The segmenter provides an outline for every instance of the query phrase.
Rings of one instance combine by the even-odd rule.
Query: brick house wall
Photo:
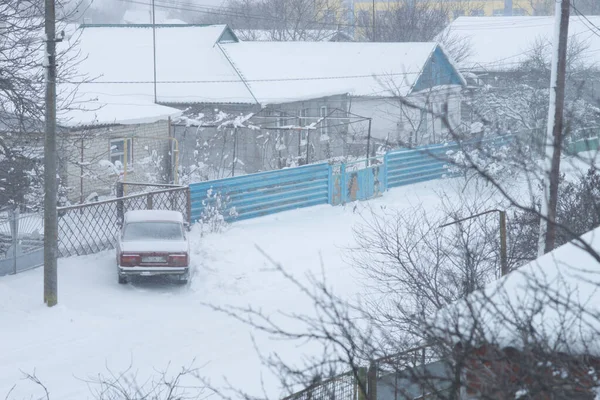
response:
[[[600,371],[600,358],[588,356],[577,356],[556,352],[547,352],[536,350],[532,350],[525,352],[509,347],[501,349],[492,345],[484,345],[470,351],[466,358],[465,389],[462,398],[466,400],[485,399],[500,399],[515,398],[518,391],[528,391],[525,398],[537,400],[569,399],[576,400],[591,400],[595,399],[594,388],[597,384],[596,377]]]
[[[128,138],[128,144],[127,181],[136,182],[161,183],[167,183],[172,179],[171,142],[168,138],[170,131],[169,120],[162,120],[154,123],[131,125],[119,125],[82,129],[62,136],[60,147],[59,173],[62,184],[68,188],[67,195],[69,201],[76,203],[84,201],[91,195],[104,196],[114,194],[115,184],[122,176],[122,167],[119,171],[108,164],[119,150],[124,151],[122,138]]]

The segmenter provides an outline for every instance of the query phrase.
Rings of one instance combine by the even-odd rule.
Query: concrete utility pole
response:
[[[541,206],[541,214],[540,231],[538,243],[538,257],[554,249],[556,234],[556,215],[559,179],[563,124],[563,114],[565,91],[569,17],[570,15],[570,0],[557,0],[555,6],[555,25],[551,74],[548,120],[545,142],[545,167],[543,183],[544,191]]]
[[[372,15],[373,25],[372,23],[373,31],[373,36],[372,41],[375,42],[376,40],[376,19],[375,21],[376,15],[376,10],[375,6],[376,0],[372,0]]]
[[[45,23],[46,57],[45,61],[46,71],[45,120],[44,174],[44,187],[45,191],[44,200],[44,302],[50,307],[57,305],[57,257],[58,253],[57,196],[57,162],[56,139],[56,43],[55,20],[55,0],[45,0]]]
[[[155,2],[156,1],[152,0],[152,22],[153,44],[153,61],[154,95],[154,102],[157,103],[157,81],[156,58],[156,31],[155,8]]]

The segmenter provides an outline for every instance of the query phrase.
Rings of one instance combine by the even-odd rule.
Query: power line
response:
[[[223,11],[223,8],[218,8],[206,6],[192,5],[171,1],[167,3],[161,2],[155,3],[155,6],[160,8],[194,12],[206,14],[210,14],[235,17],[246,19],[254,19],[281,23],[282,18],[273,18],[268,16],[248,14],[235,11]],[[364,27],[360,25],[344,23],[330,23],[312,20],[306,20],[305,23],[325,27]],[[151,6],[151,4],[143,1],[133,0],[120,0],[121,2]]]
[[[595,35],[599,37],[600,37],[600,28],[593,23],[589,18],[579,11],[579,9],[573,4],[571,4],[571,8],[578,14],[578,17],[589,30]]]
[[[255,79],[244,79],[244,81],[253,83],[264,82],[277,82],[300,81],[313,81],[328,80],[351,79],[357,79],[373,77],[373,78],[382,77],[417,75],[421,73],[421,71],[416,72],[412,72],[377,74],[354,75],[342,76],[330,76],[308,77],[273,78]],[[156,81],[157,84],[196,84],[219,83],[240,83],[243,81],[239,79],[229,79],[227,80],[184,80],[180,81],[174,80]],[[78,84],[150,84],[155,82],[153,81],[68,81],[60,81],[61,83]],[[451,74],[447,74],[449,77]]]

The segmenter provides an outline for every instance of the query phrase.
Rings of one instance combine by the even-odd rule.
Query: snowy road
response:
[[[330,284],[342,296],[354,296],[361,291],[355,272],[344,260],[344,253],[353,242],[352,228],[360,219],[360,209],[387,207],[406,209],[422,204],[433,212],[439,205],[438,190],[450,187],[452,181],[437,181],[389,191],[383,198],[342,207],[320,206],[232,224],[223,234],[211,234],[202,239],[196,231],[191,233],[193,278],[186,287],[154,281],[143,281],[124,286],[117,284],[113,252],[59,260],[59,306],[48,310],[42,303],[42,269],[0,278],[0,399],[16,384],[10,398],[19,399],[42,393],[29,382],[22,380],[23,372],[36,374],[48,387],[53,400],[93,398],[84,380],[110,369],[119,373],[132,364],[142,379],[171,364],[171,371],[192,363],[217,386],[225,375],[233,385],[255,394],[260,394],[262,378],[269,393],[276,396],[280,393],[277,383],[261,366],[252,342],[249,328],[204,306],[207,302],[219,305],[253,305],[269,312],[278,310],[311,312],[312,306],[279,274],[267,271],[270,262],[256,249],[256,245],[295,276],[302,276],[308,271],[320,273],[322,263]],[[305,349],[257,335],[257,343],[261,348],[291,359],[299,359]]]

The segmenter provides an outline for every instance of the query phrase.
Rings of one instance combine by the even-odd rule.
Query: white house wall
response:
[[[356,97],[351,99],[349,111],[355,114],[372,118],[371,137],[376,140],[394,144],[401,143],[424,144],[440,141],[448,131],[446,124],[441,118],[433,118],[432,114],[402,104],[399,99],[389,98],[378,98]],[[426,106],[435,113],[442,113],[446,104],[448,108],[448,119],[452,127],[457,128],[460,124],[460,89],[451,89],[432,93],[411,95],[406,100],[420,107]],[[417,139],[414,141],[415,130]],[[411,130],[413,136],[411,141]]]

